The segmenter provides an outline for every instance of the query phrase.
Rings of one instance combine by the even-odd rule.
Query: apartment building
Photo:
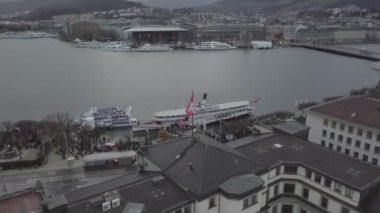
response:
[[[380,86],[379,86],[367,95],[347,97],[310,108],[306,112],[307,116],[306,121],[306,125],[310,127],[308,140],[328,148],[372,164],[378,166],[380,165],[380,92]]]
[[[138,171],[98,184],[80,189],[52,198],[46,199],[43,206],[44,212],[55,213],[87,212],[130,213],[150,212],[155,213],[163,212],[168,213],[232,213],[324,213],[328,212],[347,213],[375,213],[378,209],[380,194],[380,170],[376,167],[313,143],[280,133],[243,139],[225,144],[220,143],[206,136],[199,135],[194,138],[188,137],[176,139],[168,142],[143,148],[138,159]]]

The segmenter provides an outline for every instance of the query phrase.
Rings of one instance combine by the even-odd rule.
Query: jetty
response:
[[[367,50],[363,50],[354,48],[339,46],[316,45],[306,44],[291,44],[292,47],[298,47],[315,50],[340,55],[362,59],[373,61],[380,61],[380,52],[373,51]]]

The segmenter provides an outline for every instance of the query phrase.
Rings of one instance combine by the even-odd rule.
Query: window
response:
[[[309,190],[305,188],[303,188],[302,195],[303,198],[308,199],[309,197]]]
[[[379,164],[378,163],[378,159],[374,158],[372,160],[372,164],[375,165]]]
[[[341,213],[350,213],[350,210],[347,208],[342,206],[341,211]]]
[[[351,145],[352,141],[353,140],[349,137],[347,137],[346,141],[347,145]]]
[[[310,170],[306,170],[306,178],[311,179],[312,177],[312,171]]]
[[[294,193],[295,191],[295,185],[293,184],[284,184],[284,193]]]
[[[276,167],[276,176],[280,175],[280,173],[281,167],[279,166],[280,167]]]
[[[377,155],[378,154],[380,153],[380,147],[376,146],[375,147],[374,151]]]
[[[367,161],[366,162],[368,161],[368,156],[367,155],[363,155],[362,157],[363,161]]]
[[[289,165],[285,165],[284,169],[284,173],[287,174],[297,174],[297,166]]]
[[[347,187],[345,189],[345,196],[352,198],[353,196],[354,191],[351,189]]]
[[[349,126],[348,128],[348,132],[351,133],[353,133],[353,129],[354,130],[353,126]]]
[[[359,157],[359,153],[358,152],[354,152],[354,157],[357,158]]]
[[[341,142],[343,141],[343,135],[339,135],[338,137],[338,141]]]
[[[350,155],[350,150],[346,148],[345,151],[345,153],[346,155]]]
[[[357,134],[358,136],[362,136],[363,134],[363,130],[361,129],[357,129]]]
[[[377,134],[377,141],[380,142],[380,134]]]
[[[300,211],[300,213],[307,213],[307,211],[301,208]]]
[[[186,206],[184,209],[184,213],[191,213],[191,206]]]
[[[368,131],[367,133],[367,137],[366,135],[367,139],[372,139],[372,137],[373,133],[370,131]]]
[[[209,199],[209,209],[210,209],[216,206],[216,197],[213,197]]]
[[[364,149],[367,151],[371,150],[370,149],[370,144],[369,143],[365,143],[365,145]]]
[[[331,179],[327,178],[325,178],[325,180],[324,185],[329,188],[331,187]]]
[[[293,213],[293,205],[288,205],[284,204],[282,205],[282,209],[281,213]]]
[[[342,185],[340,183],[336,182],[335,181],[334,190],[336,191],[340,193],[341,193],[342,189]]]
[[[272,213],[278,213],[277,208],[277,206],[273,206],[275,207],[272,207]]]
[[[326,210],[328,207],[328,199],[324,197],[321,197],[321,204],[320,202],[321,207],[325,208]]]
[[[359,148],[360,148],[361,144],[361,141],[360,140],[356,140],[355,142],[355,146]]]
[[[333,149],[333,146],[335,146],[331,143],[329,143],[329,149]]]
[[[327,136],[327,132],[328,131],[324,130],[322,132],[323,137],[326,137]]]
[[[325,148],[326,144],[325,140],[322,140],[321,142],[321,146],[324,146]]]
[[[315,182],[320,183],[321,181],[321,175],[317,174],[315,176]]]
[[[331,127],[335,129],[336,127],[336,121],[332,121]]]
[[[337,151],[340,152],[341,152],[342,148],[341,146],[337,146]]]
[[[243,210],[248,208],[256,204],[257,203],[258,203],[257,199],[257,195],[255,194],[253,195],[252,195],[248,197],[243,200]]]
[[[330,139],[335,139],[335,133],[334,132],[330,132]]]
[[[345,124],[344,123],[340,123],[340,130],[343,131],[344,131],[345,127]]]
[[[278,187],[279,189],[278,185],[275,185],[274,188],[273,195],[275,198],[278,194]]]
[[[328,126],[328,119],[325,118],[324,121],[324,126]]]

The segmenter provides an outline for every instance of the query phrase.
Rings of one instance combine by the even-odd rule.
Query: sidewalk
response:
[[[55,175],[61,171],[66,171],[66,172],[70,170],[67,163],[67,160],[62,158],[60,155],[55,154],[55,150],[54,150],[50,152],[49,152],[47,157],[48,161],[43,165],[37,168],[31,168],[19,169],[7,170],[3,171],[3,175],[6,176],[25,174],[40,173],[40,177],[42,174],[43,176],[48,175]],[[83,160],[80,157],[77,161],[75,158],[71,170],[73,170],[77,172],[81,171],[82,173],[84,164]]]

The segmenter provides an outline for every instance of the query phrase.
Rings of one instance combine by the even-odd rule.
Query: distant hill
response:
[[[142,3],[145,5],[157,7],[162,8],[166,8],[170,9],[188,7],[196,7],[204,5],[208,5],[213,3],[217,1],[218,0],[133,0],[133,1]]]
[[[133,7],[143,7],[143,4],[124,0],[24,0],[22,1],[13,1],[0,3],[0,14],[9,14],[17,12],[28,11],[33,11],[36,15],[40,13],[52,13],[65,14],[75,12],[86,12],[107,10],[118,9],[123,9]]]
[[[213,11],[221,11],[244,12],[255,12],[270,13],[282,11],[307,10],[305,9],[321,9],[335,7],[342,7],[350,5],[355,5],[361,8],[365,8],[370,9],[375,8],[380,9],[380,0],[220,0],[216,2],[206,6],[200,7],[198,8],[202,10]]]

